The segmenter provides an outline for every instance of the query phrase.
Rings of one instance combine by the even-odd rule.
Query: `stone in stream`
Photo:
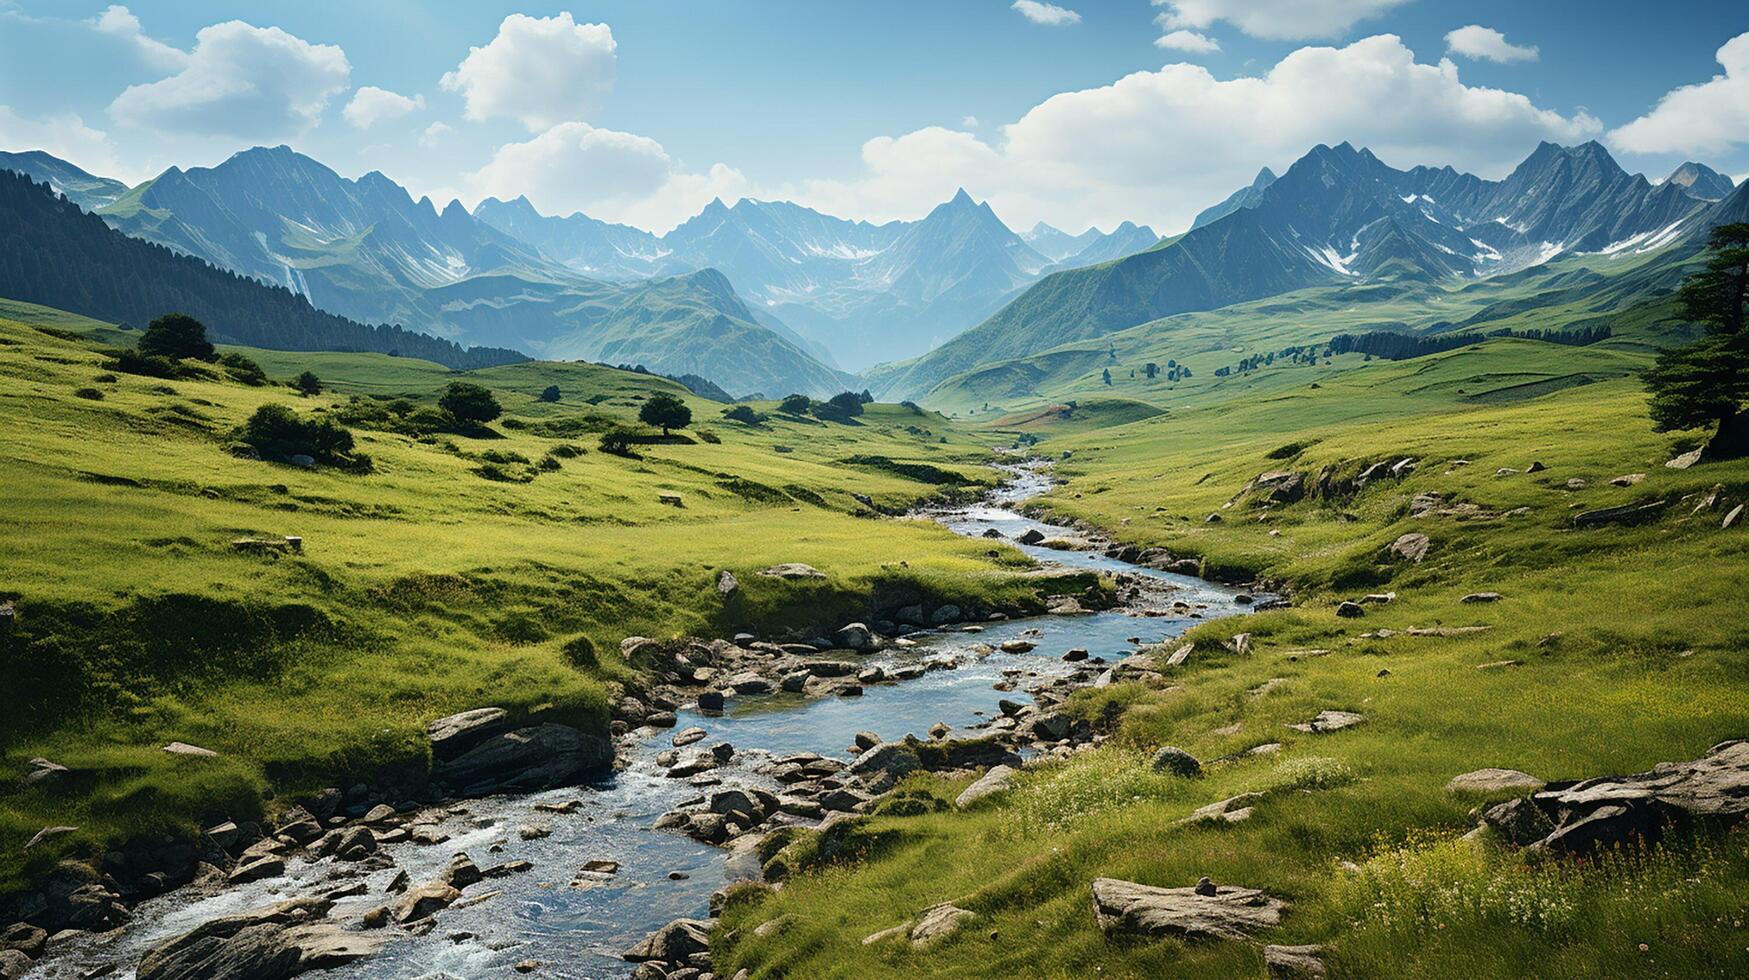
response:
[[[495,735],[457,757],[434,768],[433,778],[471,796],[516,790],[529,791],[575,784],[590,775],[605,771],[612,763],[612,746],[603,738],[567,726],[549,723]]]
[[[397,923],[405,925],[423,920],[455,903],[462,895],[459,889],[442,881],[431,881],[409,890],[393,905],[391,915]]]
[[[864,623],[850,623],[837,630],[833,635],[833,645],[837,648],[861,651],[872,649],[876,644],[872,633]]]
[[[1016,639],[1012,639],[1001,642],[999,649],[1004,653],[1025,653],[1034,650],[1037,644],[1027,640]]]
[[[329,969],[369,956],[382,946],[385,940],[342,929],[323,920],[332,904],[328,899],[298,898],[248,912],[212,919],[147,951],[136,970],[138,980],[205,980],[222,977],[256,980],[282,980],[310,970]]]
[[[1278,925],[1288,904],[1259,890],[1229,886],[1216,886],[1213,894],[1199,894],[1196,888],[1162,888],[1109,878],[1097,878],[1091,886],[1096,922],[1107,936],[1128,935],[1156,938],[1169,936],[1187,940],[1246,940],[1259,931]]]
[[[645,962],[686,963],[694,954],[709,952],[711,922],[693,919],[677,919],[624,952],[621,957],[628,962]]]
[[[677,732],[670,740],[675,747],[682,747],[704,739],[709,735],[702,727],[692,726]]]
[[[1046,539],[1046,535],[1036,528],[1030,528],[1016,538],[1019,543],[1025,545],[1036,545],[1042,542]]]

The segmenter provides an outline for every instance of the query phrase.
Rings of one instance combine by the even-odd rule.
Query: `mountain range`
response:
[[[1572,253],[1638,254],[1692,238],[1710,213],[1744,192],[1700,164],[1687,164],[1658,185],[1622,170],[1599,143],[1570,147],[1543,143],[1506,178],[1494,182],[1445,167],[1398,170],[1348,143],[1314,148],[1277,179],[1270,171],[1201,216],[1192,230],[1117,261],[1050,274],[977,327],[913,361],[883,366],[868,374],[873,391],[887,397],[922,398],[948,378],[973,368],[1123,329],[1173,314],[1211,309],[1313,286],[1394,281],[1435,282],[1507,274]]]

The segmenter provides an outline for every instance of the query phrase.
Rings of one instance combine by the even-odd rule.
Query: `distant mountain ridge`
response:
[[[41,151],[13,152],[0,152],[0,170],[9,170],[24,174],[39,182],[48,184],[53,192],[65,195],[76,204],[88,211],[110,204],[127,192],[128,186],[121,181],[95,176],[74,165]]]
[[[1218,214],[1183,235],[1117,261],[1048,275],[983,323],[923,357],[869,371],[872,390],[885,397],[922,397],[951,376],[986,364],[1028,355],[1178,313],[1205,310],[1317,285],[1398,280],[1426,281],[1501,274],[1532,267],[1563,253],[1641,254],[1694,236],[1714,206],[1672,180],[1658,185],[1624,171],[1595,141],[1570,148],[1544,142],[1504,180],[1489,181],[1445,167],[1397,170],[1346,143],[1315,147],[1277,179],[1265,169],[1254,183],[1203,214]]]

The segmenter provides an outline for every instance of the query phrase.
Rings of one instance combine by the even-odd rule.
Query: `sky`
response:
[[[590,3],[216,0],[0,0],[0,150],[43,149],[97,174],[136,183],[172,167],[212,166],[247,146],[287,144],[352,178],[376,170],[441,204],[524,194],[544,213],[577,212],[664,232],[715,198],[787,199],[853,220],[916,219],[963,187],[1018,230],[1042,220],[1071,232],[1133,220],[1170,235],[1267,166],[1279,172],[1317,143],[1353,142],[1395,166],[1446,165],[1501,178],[1540,142],[1602,141],[1626,168],[1657,180],[1690,158],[1741,180],[1749,175],[1749,3],[1670,1],[1650,11],[1641,0],[951,0],[598,0]]]

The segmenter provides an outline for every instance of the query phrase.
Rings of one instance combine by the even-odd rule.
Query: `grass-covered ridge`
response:
[[[75,770],[66,794],[37,793],[9,780],[0,791],[0,892],[66,854],[91,855],[139,830],[250,816],[269,787],[277,791],[422,774],[428,761],[421,726],[435,716],[490,703],[519,715],[604,728],[612,684],[638,680],[616,656],[621,637],[819,629],[918,594],[971,604],[1022,607],[1036,600],[1018,553],[959,538],[930,523],[878,519],[861,497],[886,510],[988,483],[987,447],[932,413],[872,404],[853,426],[785,416],[763,403],[756,426],[722,419],[722,407],[661,378],[581,364],[531,363],[462,374],[425,361],[365,354],[308,354],[222,348],[258,360],[274,384],[242,385],[216,366],[174,381],[113,372],[102,349],[136,336],[55,312],[10,303],[0,316],[1,538],[6,544],[0,600],[14,603],[17,623],[0,641],[0,733],[7,768],[44,755]],[[404,433],[367,421],[350,425],[371,472],[312,469],[240,458],[228,451],[234,429],[264,403],[288,404],[301,418],[391,418],[401,400],[429,410],[445,384],[461,378],[492,389],[506,413],[479,434]],[[600,452],[599,433],[635,422],[642,399],[660,390],[685,400],[696,421],[672,440],[639,442],[634,459]],[[780,562],[807,562],[827,579],[789,583],[756,574]],[[80,832],[21,856],[22,843],[47,824],[78,825]],[[301,536],[302,554],[235,548],[237,539],[278,540]],[[158,749],[174,739],[217,750],[218,760],[178,759]],[[563,647],[580,634],[594,642],[600,666],[572,663]],[[303,398],[283,384],[305,369],[322,378],[324,393]],[[726,603],[714,586],[724,568],[742,584]],[[558,403],[538,400],[550,384],[561,389]]]
[[[1240,578],[1259,574],[1289,587],[1295,605],[1194,630],[1196,654],[1160,688],[1123,684],[1076,696],[1087,719],[1124,709],[1107,746],[1069,762],[1027,770],[1016,789],[966,812],[875,818],[862,835],[878,843],[869,860],[794,876],[775,897],[727,913],[718,969],[750,968],[755,976],[1108,976],[1263,976],[1259,945],[1110,941],[1096,929],[1088,894],[1095,876],[1187,887],[1203,875],[1288,898],[1294,905],[1267,943],[1324,943],[1331,977],[1740,976],[1749,970],[1743,899],[1749,892],[1749,833],[1742,831],[1589,863],[1541,863],[1462,839],[1484,799],[1446,792],[1449,778],[1480,767],[1517,768],[1551,780],[1644,770],[1749,734],[1749,603],[1740,586],[1749,551],[1745,528],[1720,529],[1726,511],[1749,498],[1749,462],[1662,466],[1696,439],[1652,433],[1635,371],[1648,360],[1635,352],[1497,340],[1464,350],[1262,387],[1228,381],[1227,396],[1114,427],[1030,430],[1067,482],[1037,505],[1055,520],[1084,520],[1137,547],[1163,547]],[[1346,494],[1263,508],[1255,495],[1224,507],[1252,478],[1270,470],[1351,476],[1367,463],[1416,458],[1414,472]],[[942,901],[978,913],[973,925],[928,950],[861,940]],[[1282,752],[1211,766],[1195,781],[1157,775],[1145,764],[1154,748],[1174,744],[1208,763],[1272,741]],[[1586,510],[1659,499],[1671,502],[1654,522],[1576,530],[1571,517]],[[1179,825],[1195,808],[1251,791],[1264,794],[1244,823]],[[1473,398],[1534,376],[1595,371],[1601,381],[1508,399]],[[1358,728],[1314,736],[1286,728],[1328,708],[1365,714]],[[1433,543],[1420,565],[1389,558],[1388,546],[1407,532],[1426,533]],[[1397,594],[1356,620],[1337,617],[1336,602],[1374,592]],[[912,786],[951,801],[966,782],[919,778]],[[1408,627],[1488,627],[1447,637],[1405,635]],[[1223,642],[1245,630],[1252,652],[1238,656]],[[1500,592],[1498,603],[1463,603],[1467,593]],[[1722,505],[1694,512],[1717,486]]]

